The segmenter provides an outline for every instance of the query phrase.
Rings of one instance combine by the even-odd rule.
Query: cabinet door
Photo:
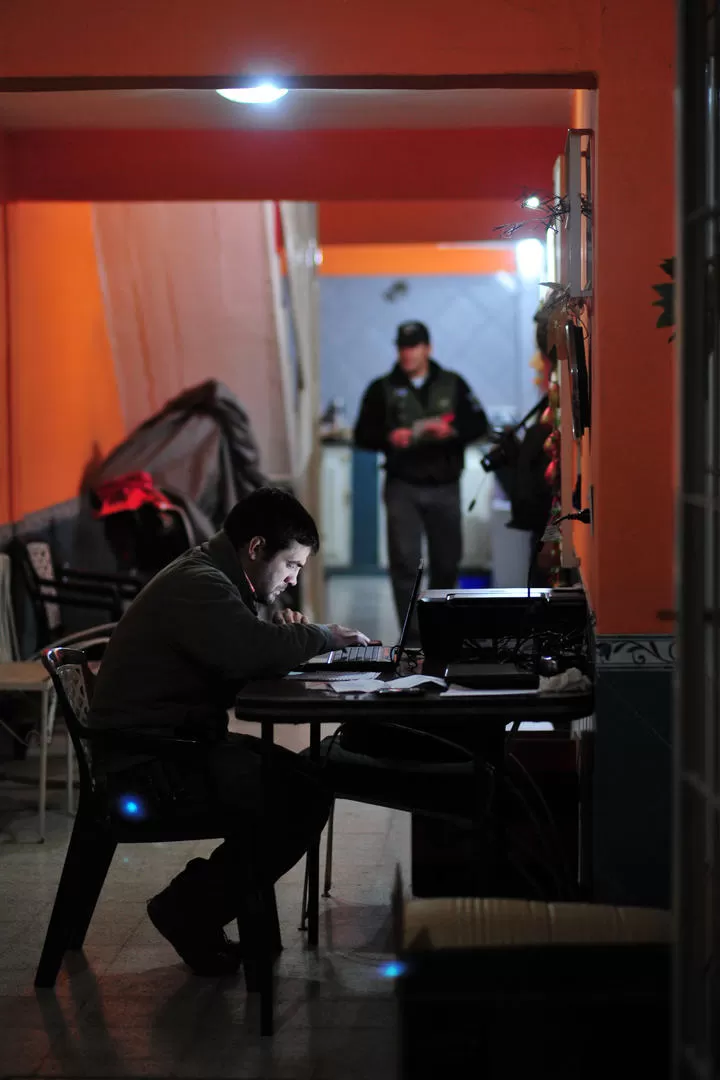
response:
[[[466,449],[465,460],[465,469],[461,481],[461,505],[463,517],[463,549],[462,568],[490,569],[492,558],[490,536],[491,505],[494,483],[494,477],[483,470],[480,463],[484,452],[478,446],[471,446]],[[474,500],[475,504],[471,512],[469,508]]]
[[[352,553],[352,452],[349,447],[327,446],[322,449],[321,500],[321,530],[325,568],[346,568],[350,566]]]
[[[383,493],[386,475],[384,465],[384,455],[378,453],[377,466],[378,532],[378,566],[386,570],[389,566],[387,535],[387,517]]]

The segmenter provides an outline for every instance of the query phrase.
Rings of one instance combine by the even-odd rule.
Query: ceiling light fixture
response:
[[[271,104],[282,98],[288,93],[288,89],[276,87],[273,83],[265,83],[252,87],[220,89],[215,90],[222,97],[235,103],[252,104]]]
[[[541,202],[540,198],[536,195],[532,195],[523,200],[522,205],[523,207],[528,209],[535,210],[540,208]]]

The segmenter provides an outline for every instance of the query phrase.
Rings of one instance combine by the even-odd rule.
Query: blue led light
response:
[[[391,961],[381,965],[379,971],[381,976],[388,978],[397,978],[403,975],[406,970],[406,965],[397,961]]]
[[[119,798],[119,810],[121,815],[128,818],[132,818],[136,819],[144,816],[144,808],[142,803],[136,796],[126,795]]]

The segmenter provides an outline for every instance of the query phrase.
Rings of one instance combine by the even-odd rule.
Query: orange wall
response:
[[[9,282],[6,263],[5,222],[6,212],[5,138],[4,133],[0,131],[0,525],[11,520],[10,461],[11,433],[8,394],[8,330],[7,294]]]
[[[346,245],[325,245],[322,249],[323,260],[318,270],[322,276],[411,275],[432,275],[441,274],[472,275],[496,273],[500,271],[514,273],[517,267],[513,248],[451,248],[428,244],[350,244]]]
[[[502,239],[501,224],[528,221],[528,227],[521,235],[535,235],[533,211],[523,210],[520,204],[521,191],[517,191],[516,198],[497,199],[402,201],[349,201],[321,202],[318,209],[320,244],[399,244],[451,242],[482,242]],[[549,190],[548,168],[545,164],[542,191]]]
[[[13,520],[77,495],[81,476],[96,446],[104,454],[124,435],[114,370],[96,264],[91,209],[87,204],[19,205],[9,206],[8,222],[11,330],[11,405],[13,420]]]
[[[524,3],[481,4],[474,0],[455,0],[451,5],[434,0],[419,4],[414,0],[314,0],[310,6],[294,0],[266,0],[260,5],[228,0],[125,0],[121,3],[99,3],[93,0],[7,0],[0,7],[0,76],[96,75],[113,76],[193,76],[254,74],[341,75],[406,73],[410,75],[533,72],[577,73],[598,71],[599,47],[599,0],[580,4],[575,0],[528,0]],[[652,7],[647,3],[645,18],[652,18]]]
[[[29,131],[9,135],[11,195],[18,200],[78,199],[92,201],[248,200],[391,199],[519,198],[525,191],[546,188],[553,162],[564,146],[565,127],[429,130],[274,131],[262,130],[148,131]]]
[[[607,5],[604,21],[603,63],[597,95],[594,294],[593,303],[593,426],[585,448],[594,486],[595,520],[592,536],[585,536],[585,556],[600,633],[668,632],[658,613],[674,607],[674,458],[675,420],[673,349],[664,333],[656,328],[657,310],[652,307],[652,284],[660,279],[659,263],[677,250],[674,226],[674,6],[670,0],[655,4],[651,18],[630,20],[617,2]],[[578,100],[578,119],[586,120],[588,101]],[[640,112],[628,108],[628,101],[649,103]]]

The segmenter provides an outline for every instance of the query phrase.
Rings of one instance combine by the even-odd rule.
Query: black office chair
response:
[[[34,984],[42,988],[53,988],[66,951],[81,949],[118,843],[150,843],[224,838],[227,822],[220,810],[187,820],[172,799],[148,820],[128,820],[121,817],[108,792],[102,767],[93,761],[94,746],[178,761],[190,759],[196,764],[203,745],[195,739],[147,736],[133,732],[92,729],[86,726],[94,680],[83,651],[52,647],[44,652],[42,660],[53,681],[77,756],[80,780],[79,805]],[[273,960],[282,948],[274,888],[263,884],[258,869],[262,855],[262,822],[258,820],[256,828],[248,830],[249,846],[246,883],[250,885],[237,916],[247,990],[260,993],[261,1035],[273,1033]]]

